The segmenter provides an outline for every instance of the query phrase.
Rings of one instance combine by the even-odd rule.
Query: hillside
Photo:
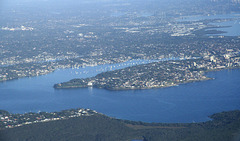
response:
[[[114,141],[124,141],[129,140],[129,141],[137,139],[151,141],[167,140],[176,141],[224,141],[237,140],[237,136],[239,132],[240,126],[240,111],[231,111],[229,112],[224,112],[216,114],[210,116],[213,120],[207,122],[201,123],[178,123],[174,124],[156,123],[148,123],[129,121],[120,120],[108,117],[100,114],[96,114],[92,116],[85,116],[63,120],[39,123],[8,129],[0,130],[0,141],[32,140],[37,141],[43,140],[47,141],[49,140],[64,141],[68,140],[69,141],[79,140],[86,141],[103,141]]]

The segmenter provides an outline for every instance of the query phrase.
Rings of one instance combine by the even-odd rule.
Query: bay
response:
[[[240,19],[237,19],[233,20],[224,22],[216,23],[211,23],[216,26],[221,27],[221,28],[216,29],[222,31],[226,32],[225,33],[217,34],[214,35],[229,36],[240,36],[240,31],[239,33],[240,27]],[[210,34],[209,35],[210,37]]]
[[[185,84],[174,87],[156,89],[138,90],[115,91],[111,91],[103,89],[91,88],[67,89],[56,90],[53,88],[53,84],[69,80],[78,77],[84,78],[93,76],[103,71],[107,71],[144,62],[139,61],[135,61],[117,64],[88,67],[76,69],[68,69],[58,70],[50,74],[36,77],[19,79],[0,83],[0,109],[6,110],[12,113],[19,113],[44,111],[51,112],[74,108],[88,108],[115,118],[148,122],[189,122],[199,122],[209,120],[208,116],[214,113],[225,111],[240,109],[240,69],[226,70],[208,73],[207,75],[216,79],[212,80]]]
[[[225,20],[227,21],[217,22],[213,22],[209,24],[219,27],[220,28],[211,28],[207,30],[210,30],[215,29],[220,31],[224,31],[226,33],[216,34],[208,34],[208,36],[240,36],[240,31],[239,33],[240,27],[240,14],[236,13],[233,13],[229,14],[218,15],[200,16],[188,16],[182,17],[176,21],[180,22],[184,22],[189,21],[195,22],[198,21],[207,20],[216,19]]]

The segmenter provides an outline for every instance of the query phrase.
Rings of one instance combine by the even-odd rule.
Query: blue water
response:
[[[181,17],[183,18],[176,20],[180,22],[189,21],[197,21],[213,19],[227,19],[228,21],[223,22],[209,23],[216,26],[226,26],[228,27],[218,28],[217,30],[226,32],[227,33],[217,34],[209,34],[209,36],[215,35],[216,36],[240,36],[240,14],[237,14],[234,13],[230,14],[219,15],[201,16],[193,16]]]
[[[0,83],[0,108],[15,113],[19,113],[45,111],[51,112],[74,108],[89,108],[105,114],[109,116],[124,119],[149,122],[197,122],[209,120],[208,116],[214,113],[231,110],[240,109],[240,69],[226,70],[208,73],[208,76],[216,78],[216,79],[207,81],[185,84],[179,86],[167,88],[142,90],[110,91],[104,89],[90,88],[69,89],[57,90],[53,89],[53,84],[69,80],[76,77],[88,77],[93,76],[102,71],[116,67],[116,65],[103,65],[101,66],[89,67],[77,69],[72,69],[58,70],[53,73],[47,75],[30,78],[26,78]],[[127,62],[131,65],[137,62]]]
[[[181,18],[176,21],[182,22],[187,21],[199,21],[203,20],[218,19],[230,19],[235,18],[240,16],[239,14],[231,13],[233,14],[214,15],[210,15],[208,16],[204,15],[188,16],[181,17]]]
[[[220,28],[216,29],[218,30],[226,32],[227,33],[217,34],[216,35],[231,36],[240,36],[240,31],[239,33],[240,29],[240,19],[234,19],[236,20],[229,21],[218,23],[212,23],[213,25],[220,26],[229,26],[231,27]]]

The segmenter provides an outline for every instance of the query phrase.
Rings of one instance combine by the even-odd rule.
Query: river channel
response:
[[[240,69],[226,70],[208,73],[207,75],[215,79],[206,81],[184,84],[173,87],[156,89],[138,90],[112,91],[103,89],[91,88],[67,89],[55,90],[52,86],[56,83],[67,81],[73,78],[82,78],[94,76],[100,72],[123,68],[129,66],[138,64],[149,63],[138,61],[140,60],[117,64],[96,66],[89,66],[84,68],[55,70],[56,71],[47,75],[29,78],[24,78],[0,83],[0,109],[6,110],[12,113],[19,113],[44,111],[51,112],[74,108],[89,108],[112,117],[129,120],[149,122],[199,122],[209,120],[208,116],[214,113],[225,111],[240,109]]]

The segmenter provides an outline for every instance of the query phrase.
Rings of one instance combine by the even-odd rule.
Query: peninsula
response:
[[[141,89],[158,88],[174,86],[184,83],[207,80],[211,79],[204,75],[205,72],[210,71],[229,68],[235,68],[240,67],[239,59],[239,55],[237,54],[230,58],[218,57],[214,57],[194,59],[184,60],[161,61],[147,64],[133,66],[118,70],[105,72],[99,74],[94,77],[82,79],[74,79],[67,82],[60,83],[53,86],[57,89],[64,88],[76,88],[91,87],[104,88],[110,90],[118,90],[137,89]]]

